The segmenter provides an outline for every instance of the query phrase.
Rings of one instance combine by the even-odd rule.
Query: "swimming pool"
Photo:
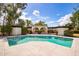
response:
[[[23,35],[25,36],[21,36],[11,37],[7,38],[9,46],[11,46],[19,44],[26,43],[32,41],[37,41],[48,42],[58,44],[62,46],[69,47],[73,46],[72,45],[73,39],[69,38],[57,37],[58,36],[45,35]]]

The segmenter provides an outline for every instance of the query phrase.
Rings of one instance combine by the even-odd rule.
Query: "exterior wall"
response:
[[[21,33],[21,28],[19,27],[13,27],[12,34],[13,35],[20,35]]]
[[[57,28],[58,34],[59,35],[64,35],[64,31],[68,29],[69,28]]]
[[[13,27],[12,34],[13,35],[20,35],[21,33],[21,27]],[[64,35],[64,31],[68,29],[69,28],[54,28],[51,30],[57,30],[58,31],[58,35]],[[39,29],[43,27],[41,27],[32,27],[31,29],[34,34],[34,28],[39,28]],[[45,30],[46,34],[48,32],[48,28],[46,27],[43,28],[47,29]]]

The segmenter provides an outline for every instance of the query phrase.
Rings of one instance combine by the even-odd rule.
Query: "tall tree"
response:
[[[73,29],[74,30],[78,30],[79,28],[79,8],[74,8],[74,12],[72,13],[72,17],[70,17],[71,23],[66,24],[65,26],[66,26]]]
[[[76,9],[75,10],[71,18],[70,18],[72,22],[73,23],[71,23],[75,31],[76,30],[79,28],[79,8],[78,8]]]
[[[20,15],[21,17],[22,10],[24,10],[25,9],[27,4],[19,3],[14,4],[16,3],[12,4],[8,4],[7,11],[8,15],[7,20],[9,21],[10,20],[11,21],[12,19],[12,25],[15,25],[15,21],[19,18]]]
[[[27,28],[28,26],[32,26],[33,25],[31,20],[28,20],[27,18],[26,23]]]
[[[3,26],[4,29],[4,20],[8,21],[7,22],[6,25],[8,26],[8,24],[12,26],[13,25],[15,25],[15,21],[18,19],[22,12],[22,10],[24,10],[25,9],[27,4],[23,3],[8,3],[6,4],[5,2],[4,4],[0,4],[0,14],[3,14],[4,13],[3,17],[4,15]],[[9,29],[10,27],[6,27]]]
[[[22,19],[18,19],[18,25],[22,27],[24,27],[25,23],[26,22]]]
[[[3,23],[1,27],[1,30],[4,36],[5,28],[4,30],[5,25],[6,15],[6,8],[7,4],[1,3],[0,6],[0,17],[3,16],[3,20],[2,18],[3,22]]]
[[[0,18],[2,15],[3,3],[0,3]]]

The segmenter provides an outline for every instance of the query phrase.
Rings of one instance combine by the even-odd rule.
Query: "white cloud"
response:
[[[37,23],[40,21],[40,20],[39,19],[34,22]]]
[[[32,14],[38,17],[35,18],[37,19],[32,22],[35,23],[36,23],[40,21],[44,21],[44,22],[49,25],[54,22],[50,20],[52,19],[48,16],[42,16],[40,15],[40,11],[38,10],[34,10]]]
[[[32,20],[32,18],[31,17],[27,17],[25,16],[29,13],[25,12],[22,12],[22,15],[18,18],[20,19],[27,20],[25,19]]]
[[[21,9],[19,9],[18,8],[17,13],[20,13],[21,11]]]
[[[55,21],[49,21],[51,20],[47,21],[46,20],[46,24],[50,27],[52,27],[52,26],[54,22]]]
[[[23,17],[24,16],[28,15],[28,13],[26,12],[22,12]]]
[[[32,20],[32,18],[30,17],[25,17],[27,18],[25,19]]]
[[[54,27],[58,26],[58,23],[56,21],[50,20],[45,23],[47,23],[49,27]]]
[[[38,10],[34,10],[32,14],[36,16],[40,16],[40,11]]]
[[[22,16],[19,17],[19,19],[24,19],[25,21],[26,17],[22,15]]]
[[[45,16],[39,16],[38,18],[42,20],[47,20],[51,17]]]
[[[50,20],[49,21],[50,17],[46,16],[38,16],[36,20],[34,20],[34,23],[36,23],[40,21],[42,21],[46,23],[48,23]]]
[[[54,21],[50,21],[50,20],[45,23],[50,24],[54,23]]]
[[[65,16],[60,18],[57,22],[58,22],[59,26],[63,26],[69,23],[71,23],[70,16],[71,18],[72,14],[69,14],[65,15]]]
[[[26,19],[31,20],[33,19],[30,17],[20,16],[19,18],[24,20],[28,20]]]
[[[71,18],[72,14],[68,14],[62,17],[57,21],[49,20],[45,22],[49,25],[48,26],[52,27],[61,26],[67,25],[65,24],[70,23],[71,23],[70,16]]]
[[[68,14],[62,17],[57,21],[53,21],[52,18],[51,18],[47,16],[42,16],[40,15],[40,11],[38,10],[34,10],[32,14],[35,16],[38,16],[34,18],[35,17],[25,17],[26,13],[27,15],[28,13],[23,12],[21,17],[19,18],[23,19],[27,20],[25,19],[32,20],[33,23],[36,23],[40,21],[40,20],[46,22],[44,23],[48,24],[48,26],[54,26],[52,27],[59,26],[63,26],[67,24],[67,23],[71,23],[70,18],[72,15],[73,14]],[[57,14],[58,17],[60,14]]]

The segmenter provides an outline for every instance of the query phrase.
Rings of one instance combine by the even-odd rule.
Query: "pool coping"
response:
[[[12,36],[7,36],[4,38],[9,38],[19,36],[30,36],[28,35],[33,36],[53,36],[65,38],[77,39],[79,39],[79,38],[73,37],[63,36],[50,34],[28,34],[24,35],[20,35]]]

